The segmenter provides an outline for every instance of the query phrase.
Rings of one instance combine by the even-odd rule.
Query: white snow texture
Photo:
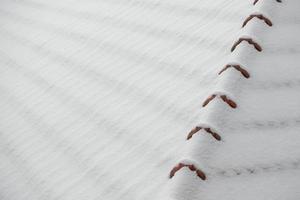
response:
[[[255,3],[251,0],[89,0],[82,1],[69,0],[0,0],[0,200],[7,200],[225,200],[300,200],[300,0],[260,0]],[[170,171],[180,163],[192,166],[202,171],[207,178],[203,180],[187,166],[181,168],[169,179]],[[261,14],[272,22],[272,26],[255,16],[242,28],[243,21],[252,14]],[[231,53],[231,48],[240,38],[252,39],[260,48],[243,40]],[[197,126],[203,128],[187,140],[188,131]],[[232,65],[241,66],[248,73],[247,77]],[[213,94],[217,95],[203,107],[203,102]],[[232,66],[217,75],[226,65]],[[217,140],[211,132],[218,134],[221,139]]]

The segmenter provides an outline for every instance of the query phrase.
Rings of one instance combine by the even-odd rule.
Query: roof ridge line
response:
[[[215,101],[218,97],[226,103],[225,106],[227,106],[234,110],[237,108],[238,103],[227,90],[224,91],[224,87],[221,86],[221,90],[216,87],[214,92],[212,92],[210,96],[203,103],[202,107],[206,107],[210,102]],[[254,49],[259,53],[263,51],[262,45],[257,41],[256,37],[251,34],[243,34],[238,37],[239,39],[235,42],[231,48],[231,53],[235,55],[230,57],[231,60],[233,56],[240,55],[234,51],[239,47],[242,42],[248,42],[249,46],[253,45]],[[217,142],[221,141],[222,135],[222,130],[218,127],[211,123],[207,123],[203,126],[199,125],[192,129],[187,136],[187,140],[191,139],[192,141],[192,136],[196,133],[202,129],[213,136],[212,139],[216,140]],[[228,62],[218,74],[220,76],[224,76],[229,67],[241,73],[237,76],[242,76],[243,78],[250,79],[251,73],[246,69],[250,69],[248,67],[244,68],[239,62]],[[272,27],[273,23],[270,18],[266,18],[263,12],[252,12],[244,21],[243,26],[240,28],[245,28],[248,22],[255,18],[257,18],[264,21],[267,27]],[[177,162],[180,164],[175,165],[171,171],[169,178],[173,177],[177,171],[181,170],[183,167],[187,167],[191,170],[195,172],[197,164],[191,163],[187,163]],[[210,174],[209,171],[207,174],[203,171],[199,169],[202,173],[200,177],[204,181],[208,179]],[[227,77],[221,81],[222,84],[226,84],[231,83]],[[205,113],[209,115],[214,115],[216,112]],[[255,6],[259,0],[255,0],[253,4]],[[281,0],[276,0],[276,2],[281,3]],[[213,131],[217,129],[217,132]],[[219,106],[224,106],[223,104]],[[215,128],[211,127],[217,127]]]

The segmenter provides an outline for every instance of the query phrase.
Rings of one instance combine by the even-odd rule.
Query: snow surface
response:
[[[67,0],[40,1],[36,0],[0,0],[0,200],[84,200],[103,199],[112,200],[159,199],[188,200],[192,199],[211,200],[296,200],[300,199],[300,46],[300,2],[296,0],[283,0],[282,4],[274,0],[261,0],[253,7],[253,1],[227,0],[212,1],[208,0],[87,0],[83,1]],[[169,179],[170,170],[180,162],[192,164],[206,173],[207,180],[203,181],[187,168],[180,169],[173,178]],[[189,140],[185,140],[188,132],[197,125],[209,126],[223,138],[219,142],[202,129]],[[230,107],[219,98],[215,98],[207,106],[202,107],[203,101],[212,94],[225,94],[237,103],[236,110]],[[231,54],[230,49],[237,39],[244,36],[251,37],[262,46],[262,52],[256,51],[253,46],[243,41]],[[241,30],[243,21],[252,13],[262,13],[272,21],[274,26],[270,27],[255,17]],[[230,67],[219,76],[219,71],[228,63],[240,64],[251,74],[248,80],[238,71]]]

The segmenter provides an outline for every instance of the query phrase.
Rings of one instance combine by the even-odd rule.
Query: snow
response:
[[[300,149],[300,104],[299,97],[300,75],[299,2],[295,0],[286,0],[281,3],[271,0],[260,0],[254,7],[252,1],[168,0],[153,1],[145,0],[89,0],[85,1],[65,0],[42,1],[34,0],[0,0],[0,7],[0,170],[0,199],[7,200],[59,200],[78,199],[82,200],[105,199],[113,200],[154,199],[187,200],[192,199],[215,200],[255,199],[260,200],[292,200],[300,198]],[[170,170],[180,162],[194,165],[206,174],[206,180],[202,180],[186,167],[179,170],[173,178],[169,179]],[[197,125],[212,128],[223,138],[219,141],[202,129],[190,139],[186,140],[188,132]],[[218,97],[202,108],[202,104],[211,94],[223,94],[236,102],[238,108],[232,108]],[[258,51],[246,42],[241,42],[231,54],[230,50],[235,41],[244,36],[252,39],[262,46],[262,52]],[[251,14],[262,13],[273,22],[272,28],[255,17],[242,29],[243,21]],[[239,64],[250,73],[250,78],[243,77],[240,72],[231,67],[218,76],[226,64]]]

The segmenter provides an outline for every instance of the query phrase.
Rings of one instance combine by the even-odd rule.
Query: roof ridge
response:
[[[223,85],[228,85],[228,78],[232,74],[227,74],[225,79],[219,83],[219,87],[216,87],[215,92],[212,92],[210,96],[203,103],[202,107],[208,106],[211,102],[216,101],[217,97],[223,100],[226,104],[220,105],[220,107],[225,106],[232,110],[233,113],[236,107],[237,108],[239,103],[234,96],[224,89]],[[204,181],[210,178],[210,172],[206,173],[205,168],[201,168],[197,161],[193,161],[192,159],[187,162],[183,159],[171,170],[169,178],[172,178],[176,172],[180,170],[184,167],[188,167],[192,171],[201,171],[201,176],[197,173],[199,178],[200,178]],[[196,133],[201,130],[205,131],[213,136],[212,138],[218,142],[222,141],[222,133],[217,126],[216,128],[212,128],[216,126],[209,119],[208,123],[204,123],[204,125],[199,125],[192,129],[187,136],[187,140],[193,140],[192,136]],[[253,45],[254,50],[258,53],[263,52],[263,47],[257,39],[256,37],[250,34],[238,36],[238,39],[231,48],[231,54],[233,54],[233,57],[239,55],[239,53],[233,52],[242,44],[240,43],[246,42],[250,45],[249,48]],[[243,79],[251,79],[251,73],[248,68],[238,62],[228,62],[218,74],[220,78],[220,76],[224,76],[226,72],[229,68],[235,70],[239,72],[239,76]],[[243,30],[252,19],[256,18],[265,22],[264,25],[268,27],[274,26],[272,20],[269,16],[264,14],[264,12],[251,12],[249,16],[245,19],[241,28]],[[253,7],[257,4],[259,0],[255,0],[253,3]],[[276,3],[281,3],[281,0],[276,0]],[[212,112],[207,115],[215,115]],[[231,55],[230,59],[234,60]],[[217,89],[220,87],[222,89]]]

